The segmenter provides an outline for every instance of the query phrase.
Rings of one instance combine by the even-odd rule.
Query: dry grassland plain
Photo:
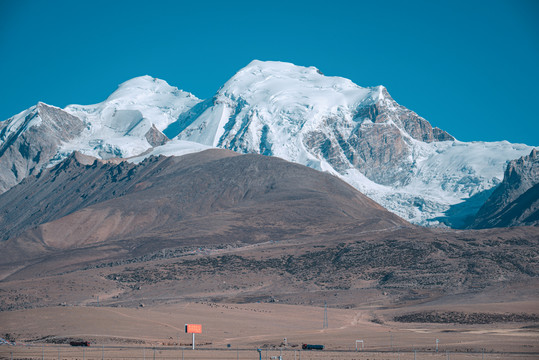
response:
[[[275,304],[233,304],[202,302],[174,303],[141,308],[101,307],[80,306],[52,307],[0,312],[1,334],[9,334],[20,340],[16,346],[0,345],[0,359],[231,359],[284,359],[403,359],[539,359],[539,329],[533,324],[513,323],[474,325],[399,323],[390,320],[400,311],[365,307],[356,309],[328,309],[328,328],[323,328],[324,307]],[[532,301],[510,304],[489,304],[447,307],[452,311],[478,310],[503,311],[509,308],[530,311],[537,309],[537,303]],[[196,335],[196,351],[191,349],[191,335],[184,332],[185,323],[202,324],[203,333]],[[70,339],[82,339],[92,342],[89,348],[72,347],[64,343]],[[302,343],[326,345],[324,351],[301,351]],[[355,352],[356,340],[363,340],[364,349],[358,341],[359,352]]]

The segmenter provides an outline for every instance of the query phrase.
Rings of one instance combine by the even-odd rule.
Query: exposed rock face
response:
[[[472,225],[473,228],[483,228],[528,225],[539,225],[539,158],[537,149],[533,149],[530,155],[511,161],[507,166],[502,183],[498,186],[476,215],[476,219]]]
[[[145,137],[149,144],[153,146],[153,147],[160,146],[166,144],[169,140],[167,136],[165,135],[154,126],[156,125],[152,125],[152,126],[145,135]]]
[[[350,146],[350,154],[346,156],[352,160],[356,168],[366,175],[370,179],[381,184],[397,184],[407,182],[406,174],[402,173],[410,170],[398,165],[404,162],[408,163],[407,158],[410,154],[410,150],[398,128],[382,123],[373,123],[362,126],[354,133],[350,137],[347,142]]]
[[[28,176],[40,172],[57,153],[58,148],[61,144],[77,137],[84,130],[84,123],[78,118],[58,108],[47,105],[43,103],[40,103],[24,112],[17,121],[7,121],[0,123],[0,192],[7,190]]]
[[[380,85],[376,103],[370,105],[366,105],[359,109],[356,118],[368,118],[374,123],[387,123],[392,121],[400,128],[404,129],[408,135],[417,140],[429,143],[435,141],[450,141],[455,140],[450,134],[438,128],[433,128],[429,122],[412,111],[394,101],[385,87]]]
[[[408,183],[413,165],[411,144],[406,140],[410,137],[416,140],[429,143],[435,141],[451,141],[455,140],[451,135],[437,128],[433,129],[430,123],[413,112],[395,102],[384,87],[380,86],[377,93],[362,103],[356,110],[354,118],[360,125],[355,127],[350,133],[340,131],[338,127],[342,125],[342,119],[336,119],[323,125],[330,128],[332,123],[338,125],[332,127],[335,136],[324,136],[322,130],[314,131],[306,135],[305,145],[315,154],[319,155],[338,171],[342,173],[349,169],[351,165],[365,175],[374,182],[385,185],[402,185]],[[320,138],[317,142],[308,141],[312,136]]]

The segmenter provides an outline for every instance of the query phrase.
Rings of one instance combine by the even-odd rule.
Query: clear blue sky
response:
[[[305,66],[315,66],[327,75],[343,76],[362,86],[385,85],[395,100],[461,140],[508,141],[539,145],[539,0],[482,1],[390,1],[293,1],[161,1],[155,0],[133,1],[46,1],[0,0],[0,120],[4,120],[40,101],[62,107],[72,103],[89,104],[102,101],[123,81],[145,74],[160,78],[201,98],[211,97],[223,83],[253,59],[286,61]]]

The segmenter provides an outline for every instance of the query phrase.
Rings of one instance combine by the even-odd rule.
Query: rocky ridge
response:
[[[471,227],[476,228],[504,227],[511,226],[534,225],[539,225],[539,157],[537,149],[533,149],[530,154],[509,162],[505,171],[503,181],[495,190],[478,212],[474,221]]]
[[[78,118],[58,108],[41,103],[34,106],[15,117],[7,121],[0,123],[0,192],[4,192],[21,181],[28,176],[39,173],[56,156],[58,148],[62,143],[72,140],[79,136],[85,127],[83,122]]]

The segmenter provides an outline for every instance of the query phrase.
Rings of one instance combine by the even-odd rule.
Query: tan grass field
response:
[[[162,304],[154,307],[134,308],[74,306],[70,307],[53,307],[0,312],[0,329],[2,334],[8,333],[20,340],[17,346],[0,345],[0,357],[4,359],[81,359],[165,359],[182,359],[199,359],[259,359],[256,349],[260,347],[262,359],[281,356],[286,359],[404,359],[485,359],[537,359],[539,355],[539,329],[535,326],[523,323],[512,323],[481,325],[462,325],[398,323],[388,320],[403,310],[370,308],[344,309],[328,308],[328,329],[322,329],[324,308],[319,307],[277,304],[236,304],[194,303]],[[462,311],[509,311],[532,312],[538,309],[537,301],[511,303],[446,306],[445,310]],[[196,351],[191,350],[191,335],[184,332],[185,323],[202,323],[204,333],[196,335]],[[91,341],[91,346],[85,349],[57,343],[67,338],[82,339]],[[302,343],[326,345],[324,351],[300,351]],[[362,352],[355,352],[356,340],[363,340],[365,346]],[[439,352],[435,352],[435,340],[439,339]]]

